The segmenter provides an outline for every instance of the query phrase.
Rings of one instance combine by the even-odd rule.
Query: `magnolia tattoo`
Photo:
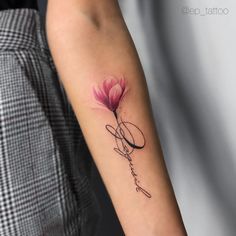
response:
[[[93,93],[95,98],[99,103],[100,105],[104,106],[113,113],[116,120],[116,126],[114,127],[108,123],[105,127],[108,132],[114,137],[116,146],[114,149],[119,155],[127,159],[129,163],[129,167],[134,180],[137,192],[143,193],[146,197],[151,198],[151,194],[140,185],[140,181],[138,180],[138,176],[134,168],[133,160],[131,157],[135,150],[144,149],[146,142],[143,132],[134,124],[130,122],[124,120],[119,116],[118,112],[118,108],[121,102],[128,90],[127,87],[126,82],[124,78],[118,78],[111,76],[103,81],[101,86],[93,88]]]

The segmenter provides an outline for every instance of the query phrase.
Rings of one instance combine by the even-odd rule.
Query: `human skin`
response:
[[[107,189],[126,236],[180,236],[187,235],[184,226],[167,171],[161,149],[151,109],[145,77],[134,45],[126,26],[116,0],[48,0],[46,27],[48,43],[59,75],[77,118],[93,158]]]

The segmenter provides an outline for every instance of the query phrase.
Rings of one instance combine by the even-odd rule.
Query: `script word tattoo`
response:
[[[119,155],[127,159],[129,163],[129,167],[134,180],[137,192],[143,193],[146,197],[151,198],[151,194],[140,185],[140,181],[138,180],[138,176],[134,168],[133,161],[131,157],[135,150],[139,150],[145,148],[146,141],[143,132],[134,124],[130,122],[123,120],[118,114],[118,107],[127,91],[127,87],[126,82],[124,78],[119,78],[112,76],[108,76],[110,77],[105,78],[101,85],[93,88],[93,94],[95,98],[99,103],[99,104],[104,106],[113,113],[116,120],[116,126],[114,127],[108,123],[105,127],[110,134],[114,137],[116,145],[114,149]]]

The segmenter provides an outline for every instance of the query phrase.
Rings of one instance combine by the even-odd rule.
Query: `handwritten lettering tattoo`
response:
[[[143,133],[140,128],[131,122],[125,121],[118,115],[118,108],[120,104],[128,90],[126,82],[124,78],[118,78],[113,76],[109,76],[109,77],[105,79],[100,87],[93,88],[93,93],[95,98],[99,103],[101,105],[105,106],[109,111],[113,112],[114,116],[116,120],[116,128],[109,124],[108,123],[105,127],[108,132],[114,137],[116,145],[114,149],[119,155],[127,159],[129,163],[129,167],[134,180],[134,183],[136,187],[136,191],[143,193],[146,197],[151,198],[151,194],[141,186],[138,177],[137,173],[134,168],[133,160],[131,157],[135,150],[139,150],[145,148],[146,141]]]

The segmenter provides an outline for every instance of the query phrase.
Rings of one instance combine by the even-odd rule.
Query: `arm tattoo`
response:
[[[129,167],[134,180],[134,183],[136,187],[136,191],[143,193],[146,197],[151,198],[151,194],[146,190],[140,186],[140,181],[138,180],[138,176],[134,168],[133,160],[131,157],[135,150],[139,150],[145,148],[146,141],[143,133],[140,128],[131,122],[125,121],[119,116],[117,111],[120,104],[128,90],[126,82],[124,78],[119,79],[113,76],[108,76],[102,83],[101,87],[93,88],[93,93],[95,98],[99,103],[99,104],[104,106],[113,113],[116,120],[116,126],[114,127],[108,124],[105,127],[108,132],[114,137],[116,146],[114,149],[119,155],[127,159],[129,163]]]

